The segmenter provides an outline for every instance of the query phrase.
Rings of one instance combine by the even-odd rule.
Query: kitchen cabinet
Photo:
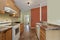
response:
[[[40,40],[46,40],[46,33],[45,29],[44,29],[40,27]]]
[[[17,6],[16,6],[14,1],[12,0],[6,0],[6,6],[11,8],[15,10],[16,11],[18,9]]]
[[[6,0],[0,0],[0,13],[5,13],[4,10],[4,8],[6,4]]]
[[[2,40],[2,33],[0,33],[0,40]]]
[[[31,9],[31,27],[36,27],[36,23],[40,22],[40,7],[36,8]]]
[[[6,36],[5,35],[6,39],[7,40],[12,40],[12,30],[10,29],[8,30],[7,30],[5,34]]]
[[[40,28],[40,40],[60,40],[60,27],[59,29],[60,26],[58,25],[50,24],[49,23],[47,27],[47,25],[42,25]]]
[[[12,29],[8,29],[8,30],[1,32],[0,33],[0,40],[12,40]]]
[[[17,12],[15,15],[16,17],[19,16],[20,12],[20,9],[18,8],[13,0],[6,0],[6,6],[11,8]]]
[[[24,30],[24,24],[22,22],[20,25],[20,32],[21,34]]]
[[[6,4],[6,0],[0,0],[0,10],[4,10],[5,4]]]
[[[16,11],[15,16],[13,15],[11,16],[16,17],[20,17],[20,11],[21,11],[16,5],[14,1],[15,0],[0,0],[0,13],[5,13],[5,9],[4,11],[5,7],[8,7]],[[13,13],[12,12],[12,14],[13,14]]]

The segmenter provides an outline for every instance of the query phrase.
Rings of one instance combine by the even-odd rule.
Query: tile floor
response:
[[[20,40],[38,40],[38,37],[37,37],[35,29],[30,29],[30,31],[24,31],[20,36]]]

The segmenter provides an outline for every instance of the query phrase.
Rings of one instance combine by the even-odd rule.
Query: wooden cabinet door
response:
[[[2,33],[0,31],[0,40],[2,40]]]
[[[16,11],[15,17],[20,17],[20,10],[15,4],[14,0],[6,0],[6,6],[11,8]]]
[[[33,8],[35,9],[31,9],[31,27],[35,27],[36,23],[40,22],[40,8]]]
[[[12,29],[9,29],[9,30],[2,32],[0,32],[0,40],[12,40]]]
[[[42,21],[47,21],[47,6],[43,6],[42,9]]]
[[[40,40],[46,40],[46,31],[42,28],[40,28]]]
[[[6,40],[5,37],[6,39],[5,35],[6,36],[4,32],[0,32],[0,40]]]
[[[6,40],[6,37],[5,30],[2,34],[2,40]]]
[[[10,30],[7,30],[5,34],[6,34],[6,40],[12,40],[12,29],[8,29]]]
[[[24,24],[22,22],[20,25],[20,34],[23,33],[24,29]]]
[[[6,4],[6,0],[0,0],[0,10],[4,10],[5,4]]]

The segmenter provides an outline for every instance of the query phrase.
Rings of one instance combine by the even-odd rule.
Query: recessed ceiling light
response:
[[[30,2],[27,2],[28,6],[30,6]]]

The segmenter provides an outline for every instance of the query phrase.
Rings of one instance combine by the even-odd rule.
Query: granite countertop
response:
[[[45,30],[60,30],[60,25],[50,24],[48,23],[47,29]]]
[[[16,25],[21,24],[19,23],[14,23],[12,24],[4,26],[6,25],[4,25],[0,26],[0,32],[2,32],[7,30],[11,28]]]
[[[3,32],[7,30],[12,28],[12,26],[6,27],[8,26],[0,26],[0,32]]]
[[[46,23],[43,24],[42,22],[42,26],[39,28],[43,28],[45,30],[60,30],[60,25],[57,25],[48,23],[44,24]]]

